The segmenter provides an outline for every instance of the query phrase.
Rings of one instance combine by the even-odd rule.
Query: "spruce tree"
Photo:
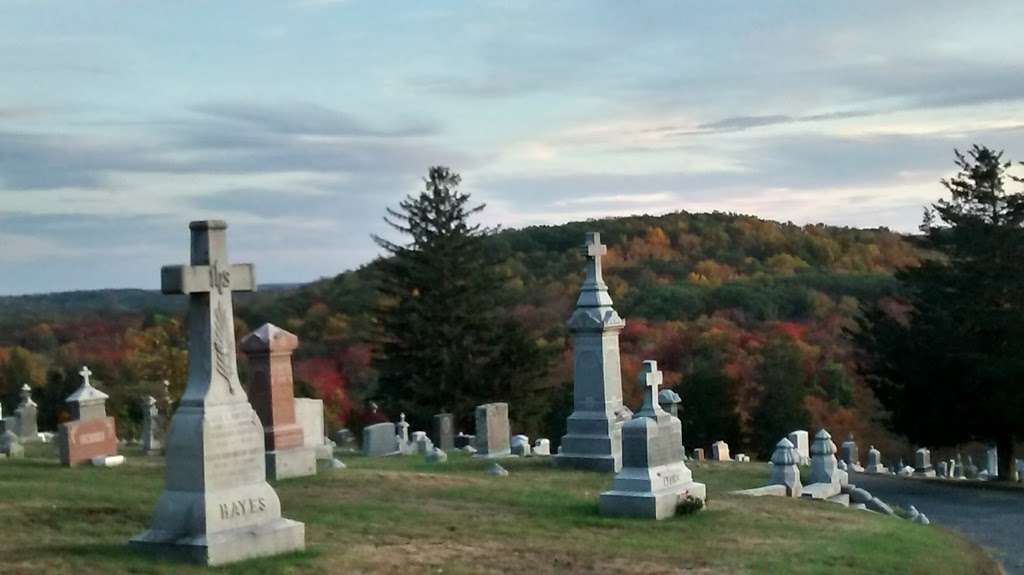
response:
[[[405,197],[396,210],[388,208],[385,222],[406,237],[407,242],[394,242],[375,235],[374,239],[390,256],[379,261],[379,305],[376,313],[380,338],[374,362],[379,372],[378,394],[387,410],[404,412],[417,425],[426,426],[433,414],[446,410],[454,413],[460,424],[469,425],[475,405],[495,401],[508,401],[512,417],[525,426],[543,416],[542,407],[532,402],[530,393],[547,369],[546,356],[528,336],[523,327],[506,313],[504,281],[494,242],[489,241],[492,230],[469,221],[483,210],[485,205],[471,203],[470,196],[458,190],[462,178],[447,167],[430,167],[423,192]]]
[[[855,338],[863,352],[861,365],[874,391],[891,414],[892,427],[920,445],[949,446],[968,441],[995,442],[999,452],[1000,478],[1008,478],[1014,461],[1014,442],[1024,434],[1024,301],[1024,194],[1005,191],[1009,162],[1002,160],[1002,153],[975,145],[966,155],[956,151],[957,175],[941,182],[951,195],[926,210],[922,226],[924,246],[936,254],[918,266],[897,273],[903,289],[902,307],[867,307]]]

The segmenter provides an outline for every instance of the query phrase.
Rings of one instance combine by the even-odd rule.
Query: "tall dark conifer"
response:
[[[385,221],[409,240],[405,244],[374,236],[375,241],[391,255],[380,262],[379,288],[382,302],[377,311],[381,340],[375,361],[379,372],[379,394],[388,409],[405,412],[416,424],[427,425],[430,415],[450,409],[464,426],[469,423],[475,405],[492,401],[509,401],[512,417],[521,423],[541,415],[537,406],[532,406],[530,390],[540,381],[547,367],[546,357],[505,309],[504,276],[500,271],[500,259],[488,237],[490,230],[470,222],[471,217],[480,213],[485,205],[471,203],[470,196],[457,190],[462,178],[449,168],[430,167],[423,191],[402,201],[396,209],[388,209]]]
[[[966,155],[956,151],[957,176],[941,182],[951,195],[926,210],[922,229],[926,246],[937,254],[917,267],[897,273],[906,293],[902,305],[866,309],[855,339],[863,350],[863,368],[875,392],[891,414],[892,426],[918,443],[935,446],[950,445],[972,440],[997,443],[1001,478],[1008,477],[1014,461],[1014,442],[1024,434],[1024,309],[1024,193],[1007,193],[1004,186],[1010,164],[1002,159],[1002,153],[975,145]]]

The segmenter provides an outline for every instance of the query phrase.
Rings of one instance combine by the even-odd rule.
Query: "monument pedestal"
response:
[[[554,464],[559,467],[605,472],[617,472],[621,467],[622,456],[621,433],[621,423],[617,422],[614,415],[610,416],[602,412],[588,412],[576,411],[567,419],[567,434],[561,438],[561,452],[554,457]]]
[[[269,451],[265,453],[267,474],[268,480],[277,481],[284,479],[315,475],[317,470],[317,454],[315,448],[307,447],[298,447],[285,450]]]
[[[304,524],[284,518],[279,518],[275,521],[251,527],[242,527],[206,536],[199,536],[182,539],[164,539],[149,531],[135,538],[130,542],[130,546],[165,558],[188,561],[215,566],[253,558],[270,556],[304,549]]]
[[[625,468],[617,474],[612,489],[600,494],[600,512],[605,515],[618,515],[654,518],[658,520],[674,516],[679,502],[688,497],[706,501],[706,485],[692,481],[690,470],[681,462],[648,469]]]

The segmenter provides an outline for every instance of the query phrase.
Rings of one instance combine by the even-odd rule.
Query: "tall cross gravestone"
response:
[[[166,439],[166,486],[157,503],[150,529],[132,539],[133,546],[158,553],[180,556],[211,566],[257,557],[304,549],[304,524],[282,518],[279,498],[266,480],[263,427],[239,382],[236,362],[231,291],[254,291],[255,284],[252,264],[228,265],[224,221],[197,221],[191,223],[191,266],[165,266],[161,272],[163,293],[188,295],[188,379]]]
[[[557,466],[603,471],[618,471],[622,465],[622,425],[632,417],[630,410],[623,405],[619,345],[619,334],[626,324],[613,308],[611,299],[602,275],[601,258],[607,251],[598,233],[587,233],[583,252],[586,258],[586,274],[574,312],[568,322],[568,326],[574,337],[574,378],[573,397],[574,409],[567,421],[567,434],[561,438],[561,452],[554,458]]]

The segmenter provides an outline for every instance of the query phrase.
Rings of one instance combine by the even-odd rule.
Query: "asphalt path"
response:
[[[978,487],[944,485],[942,481],[929,481],[917,479],[854,473],[849,481],[867,490],[887,503],[907,508],[912,504],[932,522],[955,530],[989,550],[1002,564],[1007,573],[1024,575],[1024,490],[1007,490]]]

